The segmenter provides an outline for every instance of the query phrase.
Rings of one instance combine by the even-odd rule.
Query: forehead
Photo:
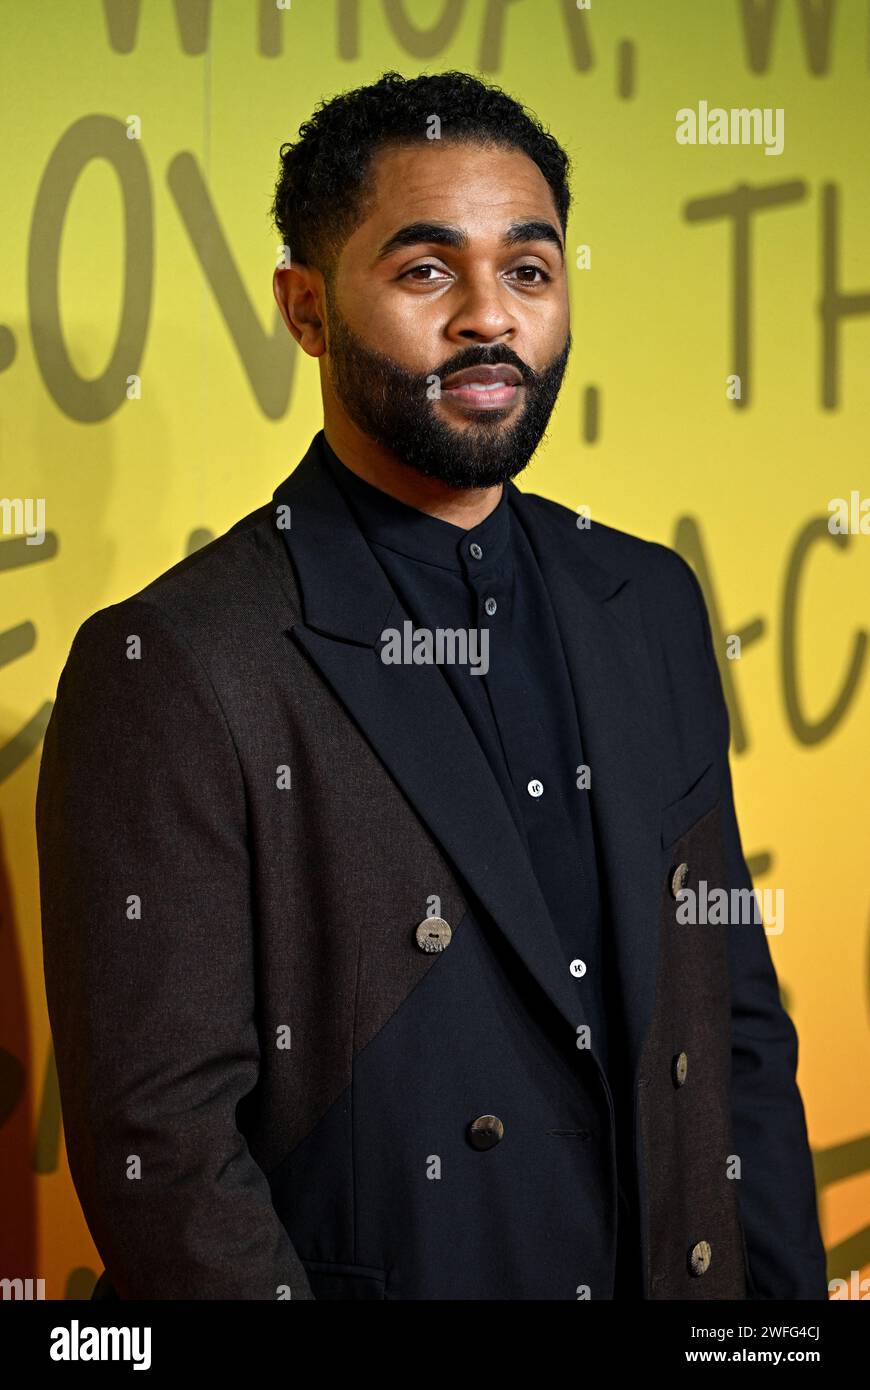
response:
[[[420,220],[446,221],[466,228],[471,236],[499,232],[505,224],[521,218],[547,218],[559,229],[560,223],[550,187],[536,163],[517,148],[445,141],[428,141],[382,149],[373,158],[371,172],[371,193],[362,222],[346,243],[346,250],[362,249],[405,223]]]

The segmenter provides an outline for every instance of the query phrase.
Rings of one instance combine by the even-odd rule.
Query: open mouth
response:
[[[478,410],[502,409],[513,404],[523,388],[522,376],[516,368],[505,364],[497,366],[482,366],[465,369],[446,378],[441,387],[441,397]]]

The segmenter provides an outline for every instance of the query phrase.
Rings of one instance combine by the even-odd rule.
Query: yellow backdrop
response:
[[[0,586],[0,1277],[44,1277],[47,1298],[86,1297],[100,1266],[68,1177],[43,989],[33,809],[41,739],[74,630],[94,609],[119,600],[266,499],[302,456],[321,419],[316,365],[293,349],[270,296],[278,243],[267,218],[279,147],[322,98],[395,68],[407,75],[455,67],[476,71],[519,95],[552,129],[575,161],[571,226],[574,353],[548,442],[519,483],[626,530],[677,546],[698,570],[711,607],[733,721],[732,762],[744,840],[759,886],[785,890],[784,930],[769,941],[800,1040],[800,1077],[816,1164],[829,1273],[855,1298],[870,1264],[870,1070],[868,918],[870,534],[867,446],[870,360],[870,19],[866,4],[762,0],[263,0],[105,0],[0,0],[0,98],[5,198],[0,230]],[[721,135],[715,108],[781,111],[783,143],[680,143],[694,111],[700,142],[702,104]],[[852,531],[829,530],[833,499],[852,502]]]

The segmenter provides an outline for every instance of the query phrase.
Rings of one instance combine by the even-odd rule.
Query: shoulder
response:
[[[89,615],[76,631],[70,655],[89,649],[95,654],[107,640],[146,629],[162,634],[167,645],[190,648],[209,664],[205,657],[260,620],[275,620],[284,612],[292,623],[297,601],[291,566],[287,562],[281,537],[274,524],[274,505],[269,501],[235,522],[228,530],[166,569],[132,594]]]
[[[222,534],[168,568],[131,596],[128,601],[146,603],[180,620],[186,615],[199,613],[206,619],[219,616],[224,624],[238,609],[262,603],[264,596],[264,569],[272,569],[284,575],[288,569],[283,552],[281,537],[274,524],[274,505],[269,502],[248,513]]]
[[[554,547],[562,566],[606,609],[612,605],[616,621],[640,623],[652,680],[650,695],[681,729],[683,745],[689,745],[687,730],[695,729],[698,747],[709,747],[711,728],[720,747],[728,744],[728,720],[716,658],[710,619],[699,581],[689,564],[671,547],[630,534],[591,518],[589,526],[577,527],[578,515],[566,507],[537,495],[523,494],[537,520],[536,527],[541,544]]]
[[[578,526],[578,514],[562,504],[537,494],[522,493],[523,503],[535,516],[542,530],[546,530],[564,563],[570,568],[590,567],[616,582],[630,580],[637,584],[640,601],[645,610],[673,616],[675,607],[696,619],[699,604],[704,615],[703,600],[698,582],[692,569],[679,553],[667,546],[618,529],[593,518],[586,525]]]

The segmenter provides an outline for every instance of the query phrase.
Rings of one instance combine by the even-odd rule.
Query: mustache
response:
[[[441,381],[456,372],[478,366],[511,365],[521,374],[524,384],[538,383],[545,373],[537,372],[520,358],[512,349],[505,345],[497,345],[492,348],[470,347],[457,353],[427,376],[435,375]],[[571,337],[569,333],[562,351],[567,356],[571,347]],[[556,360],[562,357],[561,352]]]

